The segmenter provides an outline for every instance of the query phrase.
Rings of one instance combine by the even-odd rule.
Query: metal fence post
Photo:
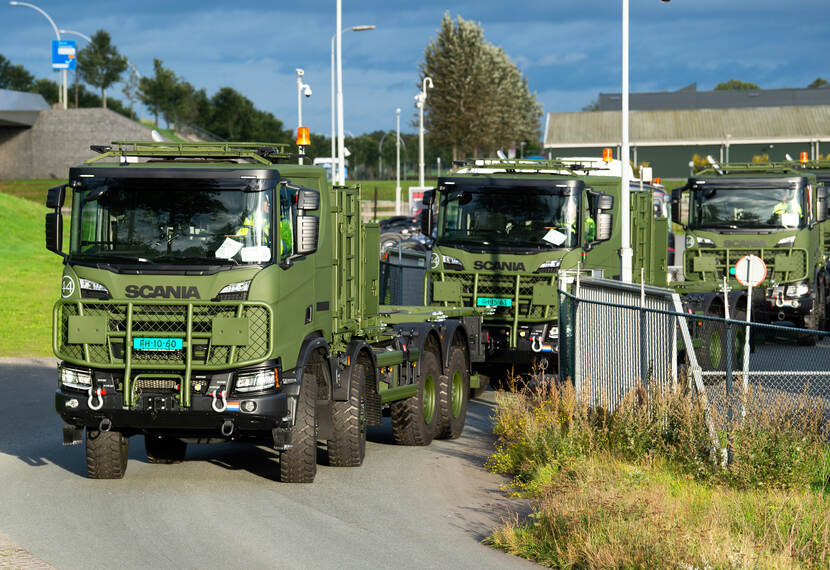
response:
[[[646,391],[647,399],[649,394],[649,383],[647,362],[646,339],[646,323],[645,300],[644,268],[641,268],[641,283],[639,317],[639,324],[640,332],[639,336],[640,346],[640,370],[641,380]]]

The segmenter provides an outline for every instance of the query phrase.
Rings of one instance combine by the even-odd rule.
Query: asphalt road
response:
[[[142,437],[131,438],[130,462],[124,480],[87,480],[83,446],[62,447],[61,420],[54,411],[53,396],[57,380],[54,359],[1,359],[0,372],[0,532],[37,557],[59,568],[374,568],[385,564],[400,568],[493,568],[530,567],[529,563],[484,546],[479,542],[511,512],[527,512],[528,504],[507,498],[500,489],[503,479],[480,469],[492,446],[491,423],[492,401],[471,401],[465,434],[455,441],[437,441],[425,448],[394,446],[388,419],[382,427],[370,429],[366,460],[362,468],[334,468],[320,465],[314,485],[292,485],[276,482],[276,455],[268,448],[239,444],[190,446],[184,463],[177,465],[152,465],[147,462]]]

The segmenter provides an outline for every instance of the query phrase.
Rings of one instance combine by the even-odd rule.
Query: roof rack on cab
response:
[[[737,162],[733,163],[715,164],[699,171],[695,172],[694,176],[699,176],[713,173],[718,175],[740,173],[766,173],[766,174],[778,172],[783,174],[800,175],[801,168],[794,162]]]
[[[92,163],[110,157],[118,157],[125,163],[128,157],[139,157],[171,160],[182,159],[224,160],[239,159],[268,165],[300,156],[286,151],[290,145],[281,143],[237,142],[160,142],[138,141],[114,141],[109,145],[91,145],[90,149],[101,154],[85,162]]]
[[[500,172],[522,174],[538,174],[586,175],[592,172],[608,170],[609,166],[598,159],[596,161],[576,162],[572,160],[508,159],[496,158],[494,159],[473,159],[452,161],[457,173],[489,174]]]

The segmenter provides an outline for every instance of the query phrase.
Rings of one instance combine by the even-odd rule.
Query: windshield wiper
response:
[[[195,262],[212,264],[233,265],[237,265],[240,263],[231,258],[218,258],[205,256],[203,257],[197,257],[189,256],[185,257],[172,255],[165,255],[154,258],[153,261],[157,263],[168,262],[172,262],[191,263]]]
[[[149,259],[143,257],[123,255],[113,254],[100,254],[98,255],[82,256],[81,259],[93,261],[105,261],[114,260],[141,263],[152,263]]]

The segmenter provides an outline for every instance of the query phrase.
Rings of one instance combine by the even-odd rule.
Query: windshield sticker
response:
[[[270,248],[266,246],[254,246],[252,247],[245,247],[240,250],[241,259],[243,263],[260,262],[266,262],[270,260],[271,256]]]
[[[550,229],[542,238],[543,241],[550,243],[556,246],[562,245],[567,239],[567,235],[555,229]]]
[[[781,215],[781,222],[782,226],[787,227],[797,227],[799,223],[799,215],[795,213],[785,213]]]
[[[244,244],[227,237],[220,247],[216,250],[215,254],[216,258],[225,259],[230,259],[238,253]]]

